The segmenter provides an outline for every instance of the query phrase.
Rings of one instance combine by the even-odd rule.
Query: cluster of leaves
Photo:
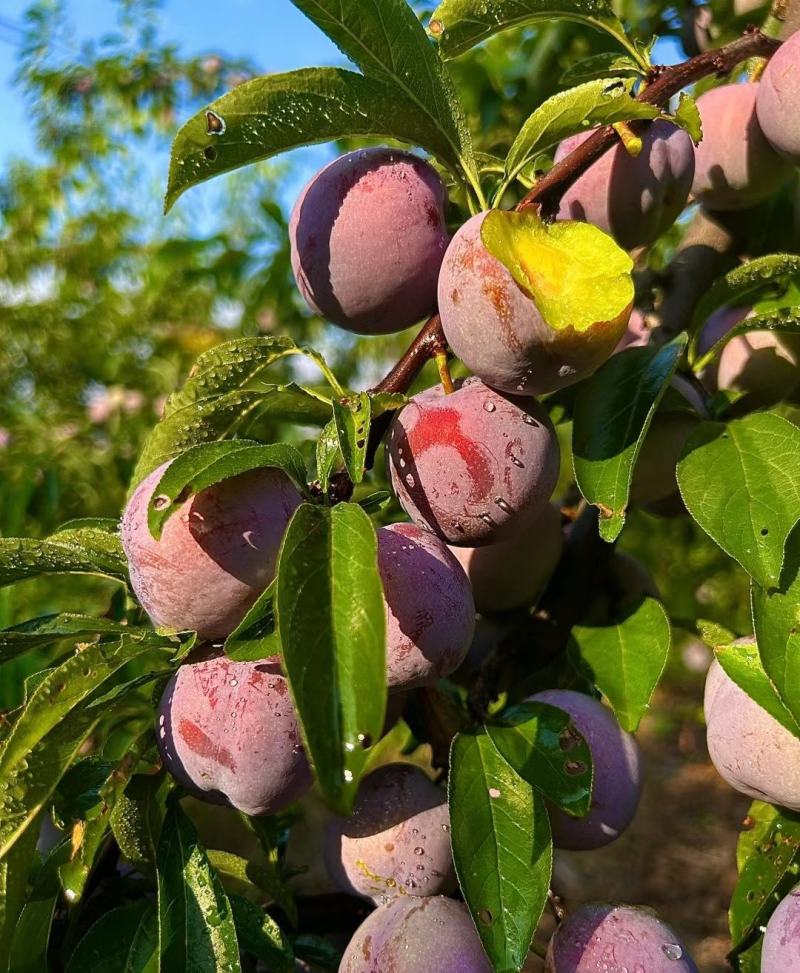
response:
[[[155,759],[153,697],[195,644],[194,633],[153,632],[132,600],[114,521],[72,521],[42,540],[0,539],[0,586],[61,572],[102,575],[118,589],[103,615],[55,614],[28,620],[0,632],[0,666],[47,648],[47,663],[24,684],[24,699],[0,726],[0,970],[31,962],[58,955],[73,970],[107,968],[111,955],[122,969],[240,969],[240,951],[289,971],[295,955],[335,969],[336,961],[322,941],[291,931],[296,909],[286,885],[284,821],[248,822],[264,848],[259,866],[226,852],[204,848]],[[166,203],[205,179],[311,141],[384,136],[426,148],[447,172],[465,212],[524,190],[540,160],[559,140],[586,127],[659,115],[629,96],[650,68],[650,48],[631,40],[612,10],[599,0],[499,3],[482,0],[446,0],[429,21],[430,38],[405,0],[294,0],[361,70],[312,69],[248,80],[197,113],[181,130],[174,145]],[[365,483],[371,423],[402,404],[402,397],[350,390],[356,370],[350,359],[335,366],[290,338],[249,335],[204,351],[183,388],[169,398],[130,475],[132,486],[167,459],[179,457],[159,484],[149,518],[154,535],[186,496],[243,471],[266,466],[281,467],[306,494],[282,545],[276,579],[224,646],[238,660],[281,654],[321,792],[335,809],[347,813],[381,733],[385,710],[384,621],[372,512],[383,516],[391,498]],[[454,856],[462,892],[496,970],[520,970],[544,906],[551,878],[552,848],[545,799],[578,816],[588,811],[592,780],[591,754],[562,711],[502,697],[476,726],[466,693],[450,685],[454,708],[449,787]],[[726,399],[694,436],[678,469],[682,496],[695,522],[751,576],[759,655],[705,628],[730,676],[795,732],[800,716],[792,651],[800,585],[793,540],[800,478],[795,424],[769,412],[731,419]],[[794,257],[771,254],[731,273],[708,295],[693,326],[664,347],[625,351],[552,408],[564,427],[571,421],[575,480],[585,500],[599,509],[603,540],[615,542],[624,526],[634,463],[675,370],[695,363],[691,335],[715,306],[758,297],[799,273]],[[111,233],[111,251],[122,258],[129,229],[113,212],[107,224],[82,222],[58,246],[73,239],[79,267],[58,263],[74,293],[75,317],[64,316],[64,292],[46,296],[55,326],[76,332],[115,305],[122,325],[116,368],[125,369],[140,334],[126,331],[133,314],[147,306],[147,320],[171,320],[176,329],[212,309],[220,294],[253,293],[248,321],[265,302],[242,251],[231,263],[233,233],[210,241],[162,241],[158,254],[136,252],[138,278],[156,277],[137,293],[111,283],[101,301],[80,292],[82,279],[114,280],[84,235]],[[510,27],[540,26],[545,18],[589,28],[619,47],[572,66],[572,88],[538,100],[505,140],[499,125],[490,146],[471,136],[472,105],[459,99],[462,68],[448,61]],[[558,681],[602,692],[626,730],[637,729],[664,669],[670,648],[670,622],[658,601],[645,597],[609,624],[573,626]],[[742,969],[770,907],[797,865],[791,817],[769,808],[753,811],[756,829],[741,847],[742,877],[731,914]],[[21,257],[30,189],[23,186],[12,235],[20,261],[8,280],[27,285],[32,264]],[[96,892],[120,858],[137,870],[133,884],[98,905]],[[741,327],[798,330],[797,307],[780,306]],[[138,112],[154,88],[149,67],[145,83],[113,84]],[[45,856],[35,850],[40,828],[52,816],[65,834]],[[324,380],[313,386],[286,369],[288,361],[310,360]],[[108,347],[88,348],[79,351],[109,383]],[[332,482],[344,472],[356,489],[351,500],[330,504]],[[300,320],[284,289],[272,296],[291,322]],[[56,409],[60,376],[38,367],[37,382],[47,379]],[[30,392],[16,373],[15,423]],[[674,120],[698,135],[689,100]],[[156,352],[152,334],[138,383],[146,383]],[[173,374],[183,360],[167,342],[164,358]],[[790,835],[785,850],[773,855],[772,831]],[[193,286],[181,307],[173,297],[182,278]],[[11,332],[20,338],[30,307],[24,304]],[[264,211],[286,235],[280,212],[265,202]],[[284,930],[262,907],[277,902]],[[204,269],[209,252],[222,262],[210,276]],[[321,430],[313,445],[302,435],[309,427]],[[15,191],[35,174],[22,169]],[[59,79],[44,72],[42,91]],[[146,108],[169,108],[166,96]],[[140,893],[155,886],[155,903]]]

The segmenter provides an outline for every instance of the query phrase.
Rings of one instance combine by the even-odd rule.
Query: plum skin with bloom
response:
[[[153,538],[148,525],[148,505],[169,462],[149,474],[137,487],[124,511],[121,529],[122,544],[129,563],[131,584],[139,601],[155,625],[180,630],[194,630],[203,639],[223,639],[231,633],[273,578],[279,549],[287,524],[303,497],[284,471],[270,468],[246,472],[209,487],[186,500],[164,523],[160,539]]]
[[[352,814],[347,818],[338,818],[331,822],[326,833],[325,858],[329,873],[340,890],[380,903],[395,895],[426,896],[451,892],[456,884],[450,841],[449,811],[446,794],[417,767],[409,764],[394,764],[382,767],[368,775],[361,783]]]
[[[770,145],[783,157],[796,166],[800,165],[800,33],[796,32],[786,39],[770,59],[760,79],[756,108],[759,125]]]
[[[502,394],[475,378],[465,380],[452,394],[445,395],[439,386],[415,395],[393,420],[388,436],[387,457],[392,486],[402,507],[415,523],[428,529],[449,544],[474,546],[501,540],[533,522],[543,511],[558,480],[560,455],[557,439],[549,416],[535,400]]]
[[[560,924],[549,943],[545,969],[546,973],[596,973],[599,969],[642,971],[649,973],[699,973],[684,944],[671,928],[650,911],[630,906],[601,903],[588,903],[575,910]]]
[[[446,192],[438,173],[428,163],[411,153],[389,148],[362,149],[340,157],[318,172],[303,190],[292,211],[289,226],[292,266],[298,288],[311,309],[336,325],[356,333],[377,335],[402,330],[435,310],[438,273],[449,240],[444,215]]]
[[[194,796],[213,803],[226,803],[250,815],[274,814],[300,798],[312,784],[311,771],[302,746],[300,730],[287,683],[277,657],[256,662],[235,662],[216,649],[208,649],[176,670],[164,691],[158,710],[157,741],[166,769]]]
[[[709,755],[718,773],[734,789],[753,798],[800,811],[800,741],[756,702],[728,676],[718,661],[714,660],[707,675],[704,700]],[[746,643],[752,639],[739,640]]]
[[[759,86],[755,81],[743,84],[728,84],[706,91],[696,100],[703,126],[703,138],[697,147],[695,157],[695,176],[692,188],[692,196],[707,209],[713,211],[731,211],[744,209],[763,201],[777,191],[790,175],[792,166],[771,147],[761,130],[756,115],[756,102]]]
[[[492,967],[483,949],[476,929],[464,904],[444,896],[418,897],[400,895],[373,911],[355,932],[345,952],[339,967],[339,973],[418,973],[424,971],[439,973],[491,973]]]
[[[789,972],[800,968],[800,886],[796,886],[780,902],[770,918],[764,934],[762,950],[762,970],[766,973],[781,971]]]
[[[573,817],[553,805],[548,808],[555,847],[571,850],[587,850],[602,847],[617,839],[627,829],[635,814],[641,794],[643,769],[640,749],[634,737],[621,728],[611,711],[598,700],[576,691],[552,689],[530,696],[531,701],[547,703],[566,711],[589,746],[594,768],[591,805],[588,814],[581,818]]]
[[[695,153],[690,135],[666,120],[656,120],[642,133],[642,151],[634,158],[621,143],[605,153],[567,189],[561,200],[558,219],[572,219],[591,223],[608,233],[624,248],[629,249],[650,244],[672,225],[685,207],[694,177]],[[592,135],[595,131],[585,131],[565,139],[556,150],[555,162],[559,162]]]
[[[579,333],[573,328],[556,330],[546,323],[532,297],[518,285],[507,268],[486,249],[481,238],[481,227],[487,213],[480,213],[470,218],[458,231],[448,247],[439,277],[438,304],[443,331],[453,352],[477,376],[490,386],[513,395],[533,396],[557,390],[589,376],[610,356],[625,333],[631,307],[627,307],[613,321],[599,322]]]
[[[471,586],[463,569],[444,543],[429,532],[413,524],[398,523],[378,529],[378,566],[383,584],[386,613],[387,676],[390,692],[433,683],[457,669],[468,652],[474,632],[475,609]]]

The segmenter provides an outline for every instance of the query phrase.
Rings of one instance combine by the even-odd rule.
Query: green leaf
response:
[[[449,797],[453,854],[459,883],[485,949],[496,973],[517,973],[524,963],[537,925],[546,903],[552,869],[552,839],[544,800],[504,760],[484,730],[460,734],[454,739],[451,751]]]
[[[702,139],[702,120],[695,99],[684,91],[679,94],[679,102],[673,119],[676,124],[688,133],[696,146]]]
[[[59,868],[59,875],[66,897],[71,904],[79,901],[85,891],[86,885],[97,856],[109,834],[111,814],[131,778],[144,751],[154,743],[152,727],[149,720],[146,725],[134,726],[128,734],[128,745],[125,755],[113,768],[100,790],[98,803],[83,820],[75,822],[72,831],[72,847],[70,860]]]
[[[127,564],[118,535],[93,527],[60,530],[46,539],[18,538],[0,538],[0,587],[30,578],[53,573],[84,573],[101,575],[120,580],[127,579]]]
[[[65,841],[57,845],[49,854],[37,872],[13,933],[8,967],[9,973],[49,973],[48,952],[51,930],[56,904],[62,891],[57,879],[57,870],[69,854],[69,843]]]
[[[517,283],[532,296],[541,315],[555,333],[565,333],[563,340],[576,341],[576,333],[589,343],[595,338],[594,331],[601,332],[628,318],[633,300],[632,262],[630,256],[615,243],[612,238],[596,227],[586,223],[567,221],[545,224],[532,209],[521,213],[493,210],[487,214],[481,225],[481,238],[484,245],[509,271]]]
[[[361,392],[333,402],[333,411],[338,441],[347,471],[354,485],[363,481],[366,467],[367,446],[371,421],[371,399],[367,393]]]
[[[334,973],[340,969],[341,951],[328,940],[322,937],[311,934],[302,934],[294,937],[293,944],[295,955],[308,963],[326,970],[330,970]]]
[[[94,635],[124,634],[134,641],[155,647],[164,645],[168,641],[167,637],[158,635],[150,629],[128,626],[110,619],[92,616],[66,613],[43,616],[0,631],[0,663],[14,658],[30,650],[68,639],[78,642],[88,640]]]
[[[385,610],[377,561],[377,536],[369,518],[356,504],[342,503],[332,508],[303,505],[296,511],[285,534],[279,557],[275,602],[284,666],[321,790],[331,805],[343,815],[349,813],[367,757],[366,747],[379,738],[384,717],[386,697]]]
[[[118,799],[110,817],[110,823],[113,834],[123,858],[145,875],[155,874],[156,846],[166,812],[166,800],[172,788],[172,779],[163,772],[158,775],[138,775],[133,778]]]
[[[566,138],[593,127],[637,119],[651,119],[659,117],[661,110],[656,106],[637,101],[632,96],[633,81],[622,81],[618,78],[604,77],[555,94],[543,102],[525,121],[510,149],[506,162],[506,180],[510,182],[529,161]]]
[[[642,67],[630,57],[613,52],[605,52],[579,60],[566,69],[560,79],[560,85],[571,86],[592,80],[609,78],[617,76],[631,76],[638,77],[642,75]]]
[[[307,486],[305,464],[298,450],[287,444],[264,445],[246,440],[233,440],[197,445],[178,456],[164,473],[155,488],[148,509],[148,525],[151,533],[156,539],[160,538],[164,523],[190,497],[213,485],[246,472],[266,468],[282,469],[300,490],[305,492]]]
[[[327,421],[330,415],[330,405],[309,391],[293,384],[285,385],[266,384],[261,379],[262,373],[275,363],[289,356],[307,353],[289,338],[279,335],[237,339],[214,347],[200,356],[183,386],[167,400],[162,418],[148,437],[134,473],[129,493],[154,469],[193,446],[227,437],[246,419],[257,412],[310,422]]]
[[[757,801],[751,807],[748,817],[753,823],[752,830],[742,835],[737,856],[739,863],[739,878],[732,897],[729,913],[729,923],[733,948],[738,949],[748,942],[765,922],[779,901],[797,883],[800,864],[800,816]]]
[[[690,328],[693,337],[689,360],[693,360],[697,340],[703,324],[715,310],[726,305],[741,306],[752,303],[755,295],[771,287],[777,278],[800,275],[800,255],[779,253],[759,257],[737,266],[715,281],[696,306]]]
[[[339,444],[339,438],[336,421],[332,419],[321,432],[316,444],[316,473],[323,494],[327,494],[330,483],[330,478],[333,471],[344,463]]]
[[[662,605],[654,598],[646,597],[624,620],[614,625],[599,627],[575,626],[571,632],[577,661],[589,671],[592,680],[611,705],[620,724],[626,731],[633,732],[637,729],[665,667],[669,654],[671,635],[669,621]]]
[[[715,655],[726,674],[758,704],[793,734],[800,737],[800,729],[767,675],[761,660],[758,647],[755,641],[749,641],[715,647]]]
[[[619,42],[643,68],[647,69],[649,65],[632,42],[628,40],[623,25],[614,14],[610,5],[601,0],[443,0],[431,17],[429,31],[438,41],[443,57],[452,58],[464,53],[485,39],[508,29],[529,26],[543,20],[563,19],[587,25],[606,32]]]
[[[654,414],[674,374],[687,340],[684,333],[661,348],[650,347],[632,348],[613,356],[590,378],[579,386],[574,407],[573,442],[573,460],[577,484],[586,500],[599,508],[601,515],[599,526],[601,537],[610,542],[616,539],[624,526],[634,467]]]
[[[230,903],[197,838],[196,831],[176,800],[172,801],[162,828],[157,851],[160,971],[191,971],[195,973],[237,973],[241,970],[237,940]]]
[[[238,940],[241,948],[262,961],[272,973],[291,973],[295,970],[294,955],[289,941],[275,921],[255,904],[241,897],[231,896],[231,903]]]
[[[454,151],[450,140],[430,117],[391,84],[339,68],[310,68],[281,74],[273,74],[253,79],[238,86],[196,114],[181,127],[173,143],[165,205],[166,212],[186,190],[213,177],[300,146],[351,137],[388,137],[419,146],[453,163]]]
[[[449,74],[412,8],[405,0],[291,0],[294,4],[319,26],[366,75],[386,83],[391,90],[400,92],[427,127],[440,134],[447,147],[441,158],[453,168],[461,165],[465,172],[475,172],[472,143],[463,108]]]
[[[796,305],[789,307],[783,307],[763,312],[746,318],[721,336],[705,354],[694,360],[692,366],[695,372],[699,374],[718,356],[729,341],[744,334],[761,331],[766,331],[778,334],[800,334],[800,306]]]
[[[9,853],[0,863],[0,971],[6,973],[11,945],[15,930],[25,903],[30,871],[36,856],[36,847],[40,830],[36,827],[30,827],[22,839],[16,843]]]
[[[123,639],[113,643],[96,643],[78,652],[55,669],[50,670],[35,688],[0,749],[0,781],[4,786],[0,793],[0,860],[37,816],[86,738],[103,714],[101,710],[88,710],[82,705],[128,662],[146,657],[158,660],[160,651]]]
[[[158,973],[158,931],[156,911],[152,903],[147,901],[139,901],[113,909],[103,914],[91,927],[75,949],[67,966],[66,973]]]
[[[283,905],[291,896],[282,879],[277,865],[268,859],[266,864],[245,859],[235,854],[220,850],[208,849],[207,854],[211,865],[223,880],[229,882],[229,891],[247,899],[262,906],[275,902]]]
[[[505,709],[486,726],[486,732],[497,750],[517,774],[551,801],[576,817],[585,815],[590,807],[593,770],[590,750],[588,745],[566,712],[548,704],[537,702],[525,702]]]
[[[721,548],[738,562],[761,587],[769,589],[778,585],[788,536],[797,519],[800,508],[800,429],[784,419],[770,413],[754,413],[725,425],[711,422],[701,424],[689,439],[677,467],[677,479],[684,502],[695,521]]]
[[[274,580],[261,594],[234,631],[225,640],[224,649],[229,658],[239,661],[256,661],[278,655],[282,652],[276,626],[274,602],[275,584]]]

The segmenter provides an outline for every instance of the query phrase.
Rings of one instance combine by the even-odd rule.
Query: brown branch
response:
[[[755,57],[770,57],[780,45],[779,41],[769,37],[757,30],[749,30],[746,34],[720,49],[707,51],[669,68],[654,68],[650,83],[638,93],[636,100],[648,104],[663,106],[683,88],[708,76],[728,74],[739,62]],[[544,175],[518,204],[517,209],[522,210],[537,206],[545,219],[554,217],[563,194],[593,163],[618,142],[618,137],[613,127],[606,125],[585,141]],[[633,122],[632,127],[636,130],[649,123]]]

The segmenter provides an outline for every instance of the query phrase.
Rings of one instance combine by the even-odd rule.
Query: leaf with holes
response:
[[[579,386],[574,407],[573,438],[573,461],[577,484],[586,500],[600,509],[599,531],[602,537],[610,542],[616,539],[624,526],[635,464],[656,410],[669,385],[686,344],[686,335],[680,335],[663,347],[632,348],[611,357],[590,379]]]
[[[552,838],[544,800],[529,783],[517,774],[500,754],[484,729],[469,733],[460,733],[454,739],[451,751],[449,786],[449,802],[454,863],[460,886],[488,956],[496,973],[517,973],[524,963],[537,925],[546,903],[552,869]]]
[[[366,467],[367,445],[371,420],[371,399],[366,392],[349,395],[344,399],[333,401],[333,411],[339,445],[348,474],[355,485],[363,480]]]
[[[284,537],[278,561],[275,606],[284,667],[303,729],[303,733],[323,796],[341,814],[349,813],[367,758],[367,747],[380,737],[386,704],[385,609],[377,563],[377,537],[368,515],[357,504],[341,503],[331,508],[304,504],[295,512]]]
[[[738,852],[739,876],[731,901],[729,913],[729,924],[733,949],[737,950],[749,944],[779,901],[797,882],[798,869],[800,865],[800,815],[779,809],[761,802],[755,802],[750,808],[748,823],[752,822],[752,829],[742,835]]]
[[[588,745],[566,712],[554,706],[539,702],[525,702],[505,709],[486,726],[486,732],[501,755],[518,774],[547,798],[574,816],[582,816],[589,812],[593,772],[591,755]]]
[[[800,429],[775,414],[755,413],[726,424],[705,422],[689,438],[677,468],[678,484],[685,504],[695,521],[718,545],[739,563],[762,588],[778,587],[787,539],[797,519],[800,508]]]
[[[584,670],[611,705],[620,724],[627,731],[634,732],[638,727],[666,665],[670,647],[671,635],[669,621],[662,605],[655,598],[645,597],[629,615],[617,624],[599,627],[575,626],[572,631],[572,652],[578,668]]]
[[[186,190],[218,175],[273,156],[296,147],[351,137],[389,137],[421,147],[456,165],[452,142],[427,113],[389,82],[333,67],[304,69],[281,74],[271,74],[244,82],[193,116],[180,129],[173,143],[165,205],[167,212]]]

